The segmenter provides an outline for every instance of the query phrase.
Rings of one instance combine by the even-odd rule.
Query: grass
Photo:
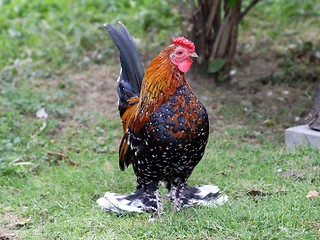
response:
[[[139,46],[146,52],[156,49],[171,35],[179,32],[176,14],[170,3],[151,3],[147,1],[82,1],[75,3],[60,1],[17,1],[0,2],[0,41],[1,51],[0,69],[0,233],[12,233],[21,239],[317,239],[319,235],[320,213],[319,198],[305,198],[310,189],[319,191],[320,150],[303,148],[287,152],[283,145],[283,129],[293,124],[295,116],[302,117],[308,106],[306,99],[310,99],[310,90],[304,88],[309,82],[302,82],[295,90],[290,88],[295,98],[287,98],[275,91],[287,85],[266,86],[278,94],[273,100],[265,98],[260,100],[246,92],[226,94],[226,88],[207,86],[203,83],[192,82],[200,96],[205,96],[205,103],[211,115],[211,135],[204,157],[189,179],[190,184],[217,184],[229,197],[230,203],[218,208],[198,207],[172,212],[161,188],[164,204],[164,213],[153,223],[148,222],[149,214],[119,216],[104,212],[97,206],[95,200],[107,191],[129,193],[135,188],[135,177],[131,167],[123,173],[118,168],[118,144],[122,133],[118,117],[111,112],[116,108],[112,85],[118,74],[117,60],[109,56],[115,54],[115,48],[102,28],[101,23],[125,19],[128,27],[138,37]],[[265,11],[269,14],[266,20],[271,21],[283,9],[270,4]],[[258,34],[281,38],[282,20],[278,23],[279,31],[274,32],[263,29]],[[36,118],[34,113],[43,106],[50,116],[47,120]],[[301,18],[293,11],[292,17],[302,25]],[[242,30],[251,32],[249,23],[243,25]],[[106,69],[105,65],[112,66],[104,72],[96,69]],[[304,27],[315,27],[310,21]],[[264,11],[265,4],[256,11]],[[153,44],[155,38],[160,40]]]
[[[151,35],[157,33],[160,41],[168,39],[167,32],[162,30],[165,29],[173,34],[179,29],[172,27],[177,25],[178,15],[170,12],[172,7],[173,3],[158,2],[154,3],[144,0],[136,1],[105,1],[101,0],[89,1],[84,0],[77,3],[62,0],[54,1],[48,0],[40,2],[16,0],[12,1],[1,1],[0,6],[1,13],[0,20],[0,39],[1,51],[0,68],[5,68],[3,78],[10,79],[16,76],[19,66],[31,68],[31,75],[47,75],[52,73],[52,69],[58,72],[67,68],[79,69],[84,68],[91,63],[106,63],[112,51],[106,47],[107,35],[102,24],[106,22],[114,23],[121,20],[143,38],[148,38],[145,32]],[[140,44],[145,48],[150,48],[149,44]],[[150,46],[158,47],[157,43]]]
[[[213,183],[219,185],[230,198],[230,204],[218,208],[198,207],[174,213],[170,211],[168,203],[165,203],[165,211],[155,223],[148,223],[148,214],[118,216],[100,211],[94,200],[106,191],[128,192],[134,189],[134,176],[131,169],[121,174],[117,167],[117,154],[112,152],[100,153],[96,151],[95,132],[85,130],[75,133],[54,143],[55,147],[68,148],[68,158],[50,167],[43,164],[35,168],[31,166],[15,166],[14,171],[1,177],[1,191],[6,194],[1,196],[1,212],[13,212],[23,219],[32,219],[19,230],[19,236],[23,239],[150,239],[198,239],[202,238],[225,239],[312,239],[316,236],[320,210],[318,199],[306,199],[306,194],[311,190],[318,188],[319,176],[319,151],[312,149],[303,149],[293,152],[287,152],[282,148],[269,143],[258,147],[238,140],[244,132],[238,130],[234,136],[233,129],[224,128],[225,137],[212,137],[203,160],[195,170],[190,180],[190,184]],[[294,174],[290,174],[291,169],[303,171],[302,177],[296,180]],[[54,146],[49,146],[35,149],[33,154],[38,155]],[[72,159],[81,165],[75,168],[67,162]],[[111,140],[107,145],[114,147],[115,141]],[[250,194],[253,190],[259,192],[256,196]],[[109,164],[107,171],[105,165],[106,159]],[[75,147],[83,150],[74,152]],[[112,130],[113,126],[106,130]]]

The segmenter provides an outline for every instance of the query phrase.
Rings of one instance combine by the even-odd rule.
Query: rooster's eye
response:
[[[180,55],[184,52],[180,50],[180,51],[177,52],[178,55]]]

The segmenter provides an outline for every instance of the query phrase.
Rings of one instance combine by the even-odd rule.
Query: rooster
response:
[[[121,71],[117,82],[118,100],[118,105],[124,133],[120,144],[119,157],[119,166],[122,171],[131,164],[137,178],[137,186],[136,191],[130,194],[118,194],[107,192],[104,197],[97,199],[98,203],[103,209],[119,213],[128,212],[158,212],[162,205],[158,190],[159,182],[163,182],[168,191],[167,195],[172,202],[175,209],[195,205],[204,205],[223,204],[228,197],[220,194],[218,186],[206,185],[192,187],[188,185],[187,181],[193,170],[203,156],[208,139],[209,131],[209,122],[206,109],[193,92],[186,80],[185,74],[190,68],[193,62],[192,58],[198,57],[193,43],[183,37],[172,38],[172,43],[159,54],[150,64],[145,73],[143,68],[141,59],[131,35],[123,24],[119,21],[120,28],[105,23],[105,26],[117,47],[120,53]]]

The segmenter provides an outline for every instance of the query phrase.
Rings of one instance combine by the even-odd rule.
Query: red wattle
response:
[[[179,63],[178,62],[178,66],[177,64],[179,70],[182,72],[186,73],[190,68],[193,62],[193,60],[192,60],[188,58],[188,59],[185,60]]]

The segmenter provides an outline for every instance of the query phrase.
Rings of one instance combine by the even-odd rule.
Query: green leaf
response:
[[[236,4],[238,0],[229,0],[228,3],[228,7],[233,8]]]
[[[218,58],[214,60],[210,62],[209,61],[208,68],[208,72],[211,73],[215,73],[222,69],[225,63],[225,59],[219,58]]]

